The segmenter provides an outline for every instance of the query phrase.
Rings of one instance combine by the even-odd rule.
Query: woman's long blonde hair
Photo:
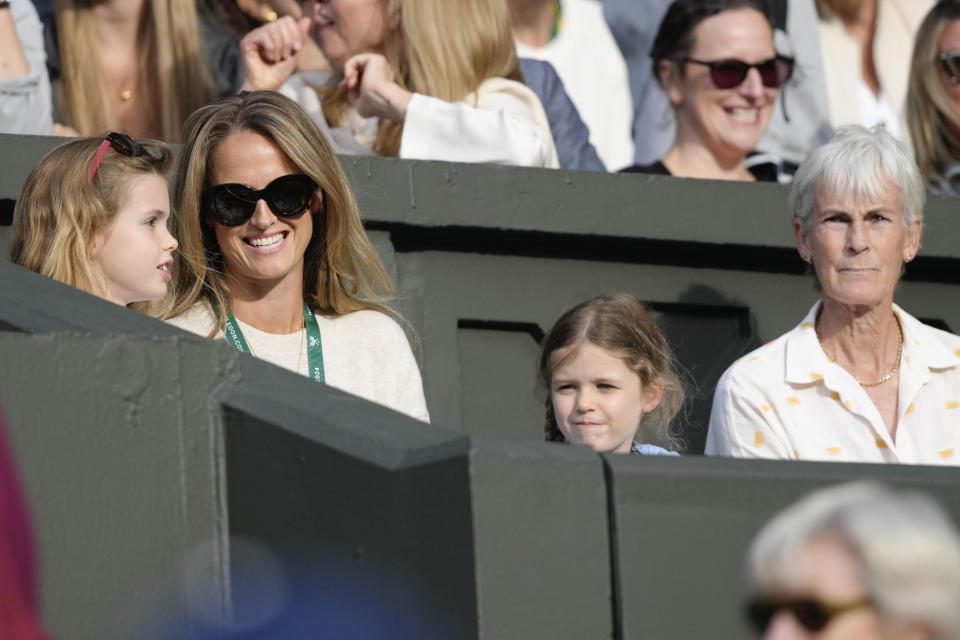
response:
[[[917,163],[924,179],[931,186],[941,186],[952,188],[942,173],[947,166],[960,160],[960,120],[955,111],[956,107],[944,88],[940,78],[939,45],[942,35],[951,22],[960,19],[960,0],[941,0],[927,15],[918,29],[912,56],[906,108],[906,117]]]
[[[157,174],[165,178],[172,164],[172,154],[165,144],[153,141],[138,142],[147,155],[127,156],[113,149],[108,150],[92,177],[90,173],[93,159],[104,138],[82,138],[67,142],[51,150],[33,167],[23,184],[15,205],[11,251],[12,262],[66,284],[102,297],[106,289],[91,253],[96,235],[107,228],[128,197],[132,180],[143,175]]]
[[[184,143],[179,156],[174,196],[177,212],[172,231],[179,243],[180,259],[174,264],[173,297],[163,315],[168,318],[180,315],[201,300],[208,300],[218,313],[216,333],[226,320],[230,299],[223,258],[213,229],[205,224],[201,193],[210,183],[213,154],[218,145],[236,131],[250,131],[271,139],[299,170],[313,178],[324,191],[324,204],[313,212],[313,233],[305,252],[303,286],[303,297],[314,310],[327,315],[340,315],[365,308],[392,313],[383,303],[392,292],[392,284],[378,255],[366,235],[351,188],[337,158],[322,132],[297,103],[276,92],[256,91],[228,97],[195,112],[186,122]]]
[[[140,55],[138,69],[141,91],[145,91],[144,108],[157,109],[148,135],[170,141],[179,141],[180,129],[191,112],[207,103],[214,94],[214,86],[203,44],[200,37],[195,0],[148,0],[150,10],[146,12],[139,28]],[[54,0],[61,61],[63,66],[60,99],[65,122],[84,135],[97,135],[117,126],[112,110],[112,103],[107,94],[103,69],[96,55],[108,54],[98,46],[94,16],[90,0]]]
[[[399,84],[410,91],[452,102],[462,100],[477,89],[487,79],[499,77],[523,81],[514,44],[511,19],[505,0],[380,0],[386,3],[387,23],[399,22],[399,27],[388,32],[384,47]],[[335,77],[323,93],[323,111],[328,122],[335,126],[344,126],[346,113],[351,104],[346,92],[336,87],[339,78]],[[374,148],[379,155],[394,156],[398,154],[402,132],[402,123],[386,122],[380,126]]]

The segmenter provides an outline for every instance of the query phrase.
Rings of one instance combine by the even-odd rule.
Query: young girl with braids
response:
[[[671,450],[679,447],[679,440],[671,430],[671,422],[681,408],[684,397],[683,385],[675,371],[671,351],[651,315],[637,298],[623,293],[591,299],[576,306],[562,315],[545,338],[539,362],[539,379],[547,389],[545,436],[547,441],[585,445],[599,452],[650,455],[680,455]]]

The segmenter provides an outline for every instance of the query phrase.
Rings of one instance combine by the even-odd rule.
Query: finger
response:
[[[358,73],[359,67],[359,63],[358,56],[353,56],[346,61],[343,72],[345,81],[349,82],[350,78]]]
[[[298,23],[292,17],[286,16],[279,21],[283,38],[284,52],[291,56],[299,51],[302,45],[303,39]]]
[[[250,33],[244,40],[242,47],[245,52],[258,53],[264,60],[272,62],[276,60],[276,46],[272,31],[272,25],[267,25]]]
[[[275,47],[272,35],[274,24],[268,24],[253,30],[244,37],[241,42],[241,49],[246,53],[259,53],[265,60],[273,60],[275,56]]]
[[[305,40],[308,36],[312,21],[309,16],[304,16],[297,21],[297,25],[300,31],[302,38]]]

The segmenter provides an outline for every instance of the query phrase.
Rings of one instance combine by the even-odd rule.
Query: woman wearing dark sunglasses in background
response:
[[[960,196],[960,0],[940,0],[927,15],[918,30],[912,56],[906,111],[906,117],[917,163],[924,179],[932,189],[948,195]]]
[[[166,316],[177,326],[208,337],[226,338],[236,349],[419,419],[429,420],[419,370],[404,333],[382,301],[391,293],[392,284],[364,230],[348,182],[325,137],[301,107],[279,93],[260,91],[239,94],[199,109],[187,121],[174,192],[179,212],[175,227],[183,258],[174,274],[175,298]]]
[[[956,640],[960,635],[960,541],[955,527],[939,505],[921,493],[893,491],[870,483],[855,483],[819,490],[781,512],[760,531],[751,546],[748,558],[748,574],[756,595],[745,608],[748,620],[766,640],[818,639],[823,640]]]
[[[747,169],[746,157],[756,146],[769,123],[780,88],[791,76],[793,60],[777,55],[774,47],[773,28],[762,0],[677,0],[669,8],[661,24],[651,53],[654,73],[673,106],[676,117],[676,137],[673,145],[661,160],[651,165],[636,165],[623,171],[730,180],[778,180],[777,171],[774,165],[762,164]]]

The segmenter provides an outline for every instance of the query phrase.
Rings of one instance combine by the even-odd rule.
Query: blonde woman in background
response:
[[[122,130],[137,138],[153,138],[178,141],[181,127],[189,114],[215,97],[236,91],[240,81],[239,55],[236,43],[209,25],[200,25],[194,0],[107,0],[95,3],[84,0],[55,0],[56,32],[47,40],[58,45],[48,48],[48,63],[55,86],[56,122],[66,126],[55,127],[55,133],[70,135],[97,135],[110,130]]]
[[[382,301],[391,293],[392,284],[362,225],[352,191],[333,151],[309,116],[291,100],[276,92],[254,91],[227,98],[198,110],[186,123],[175,188],[178,215],[174,223],[183,258],[174,274],[174,304],[165,314],[172,324],[203,336],[225,339],[238,350],[424,421],[429,420],[419,370],[402,328]]]
[[[925,181],[933,189],[948,195],[960,195],[960,0],[941,0],[930,12],[921,24],[913,52],[907,101],[907,120],[916,160]]]
[[[422,159],[559,167],[557,156],[544,108],[534,93],[524,85],[514,47],[510,16],[504,0],[313,0],[308,20],[281,19],[251,33],[241,42],[246,72],[245,89],[278,89],[297,100],[334,141],[338,151]],[[335,71],[325,78],[297,75],[290,78],[308,30]]]

